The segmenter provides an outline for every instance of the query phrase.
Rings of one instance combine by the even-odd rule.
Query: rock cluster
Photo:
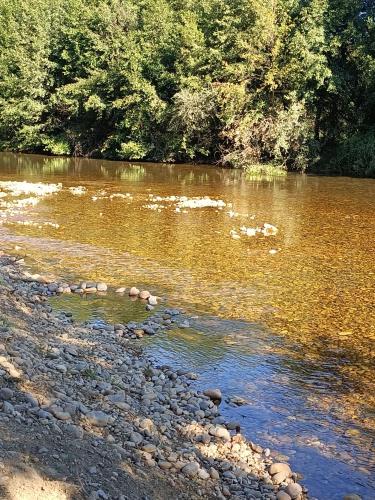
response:
[[[178,310],[164,309],[141,324],[112,325],[102,322],[95,324],[77,324],[70,315],[54,312],[48,303],[48,297],[53,291],[50,284],[24,280],[23,272],[7,258],[2,256],[0,263],[2,282],[0,286],[1,311],[24,311],[23,325],[17,327],[7,326],[0,328],[0,422],[14,419],[25,425],[35,422],[44,425],[48,432],[66,435],[68,439],[83,439],[86,434],[94,435],[112,446],[112,456],[168,475],[172,482],[176,480],[185,481],[204,498],[225,498],[277,500],[301,499],[306,497],[306,491],[301,488],[287,464],[273,463],[268,451],[244,439],[238,423],[226,421],[220,414],[218,403],[222,397],[220,389],[209,389],[202,393],[191,387],[191,381],[198,377],[184,368],[175,372],[170,366],[155,366],[142,351],[135,340],[185,321]],[[105,498],[116,498],[103,491]],[[87,283],[85,290],[95,287]],[[96,284],[96,290],[105,288]]]

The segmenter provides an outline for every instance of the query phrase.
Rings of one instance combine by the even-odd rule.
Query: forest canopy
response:
[[[9,0],[0,0],[0,149],[4,150],[134,160],[213,162],[234,167],[270,164],[294,170],[375,177],[375,3],[371,0]]]

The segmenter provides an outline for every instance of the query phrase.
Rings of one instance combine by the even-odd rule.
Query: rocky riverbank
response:
[[[23,271],[21,263],[13,257],[2,255],[0,259],[0,433],[3,445],[0,450],[1,492],[4,498],[41,499],[119,499],[225,498],[283,500],[307,498],[305,493],[287,464],[273,463],[268,451],[245,439],[237,423],[227,422],[220,415],[216,392],[199,393],[189,385],[195,376],[187,370],[173,371],[169,366],[156,366],[143,354],[140,337],[168,327],[178,315],[172,310],[161,310],[143,325],[79,325],[67,314],[53,311],[47,297],[59,290],[52,283]]]

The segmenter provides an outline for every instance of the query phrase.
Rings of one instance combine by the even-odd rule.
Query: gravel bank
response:
[[[0,259],[0,433],[4,446],[0,449],[1,487],[4,498],[62,499],[67,498],[111,499],[234,498],[243,499],[286,500],[307,498],[287,464],[273,463],[268,451],[245,439],[236,423],[225,422],[212,395],[198,392],[190,387],[194,374],[183,370],[176,372],[166,366],[156,366],[143,354],[140,340],[144,334],[155,334],[162,326],[158,318],[168,323],[172,314],[171,310],[164,310],[151,320],[150,330],[135,325],[85,325],[76,323],[69,315],[53,311],[48,302],[48,296],[54,293],[52,284],[24,272],[15,258],[2,255]],[[29,488],[32,496],[26,496]]]

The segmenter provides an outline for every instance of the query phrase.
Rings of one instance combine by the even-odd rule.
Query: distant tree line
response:
[[[236,167],[247,167],[269,164],[283,168],[375,177],[375,1],[368,0],[0,0],[0,149],[5,150],[137,160],[213,162]]]

